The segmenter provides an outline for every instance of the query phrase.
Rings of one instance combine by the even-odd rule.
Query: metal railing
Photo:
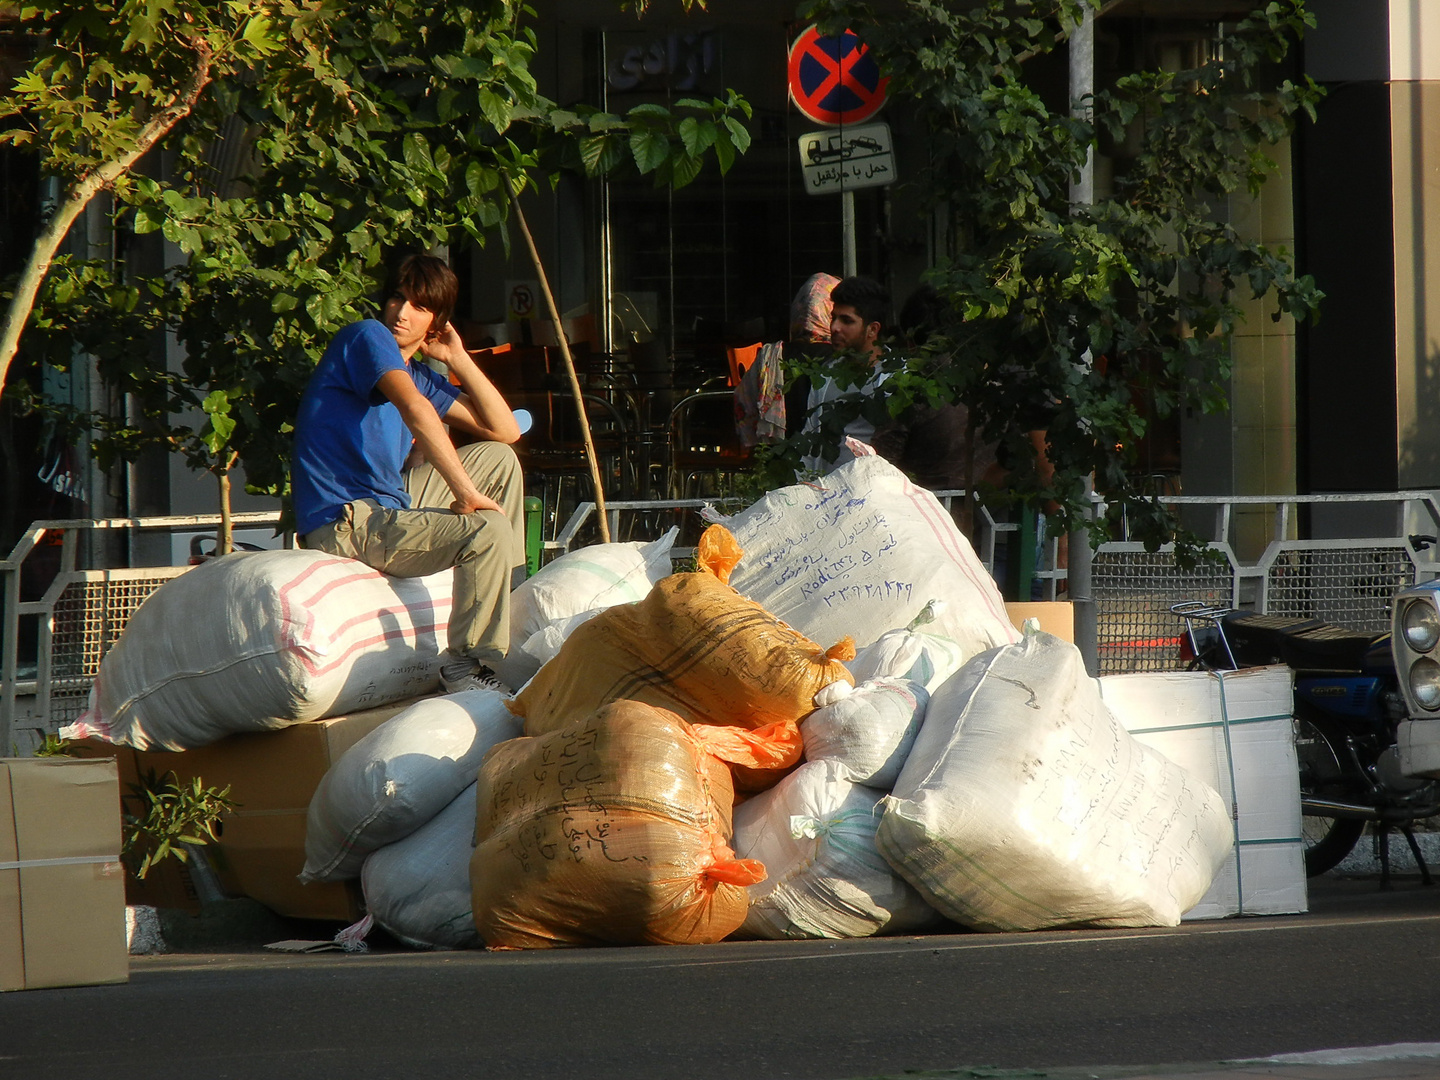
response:
[[[1205,600],[1267,612],[1318,618],[1352,628],[1380,632],[1389,627],[1389,599],[1399,587],[1440,576],[1433,543],[1412,533],[1440,534],[1440,493],[1421,491],[1377,494],[1261,497],[1170,497],[1163,501],[1178,507],[1213,511],[1208,560],[1182,568],[1168,546],[1153,553],[1126,539],[1100,545],[1093,558],[1092,591],[1097,619],[1098,673],[1172,669],[1178,665],[1179,627],[1169,605],[1186,600]],[[88,569],[77,568],[78,538],[88,530],[181,531],[215,529],[218,515],[34,522],[0,566],[0,752],[9,752],[15,728],[17,696],[33,696],[30,717],[41,730],[52,731],[82,713],[101,659],[145,597],[189,566]],[[678,562],[692,556],[707,509],[740,509],[739,499],[619,500],[606,504],[611,533],[615,540],[653,540],[675,523],[683,532],[671,556]],[[1397,536],[1310,540],[1293,538],[1296,507],[1361,504],[1394,504],[1414,528],[1395,529]],[[1246,563],[1234,551],[1237,509],[1269,506],[1274,516],[1273,538],[1257,561]],[[40,598],[21,600],[21,567],[29,556],[59,536],[59,570]],[[542,543],[551,558],[595,540],[595,504],[580,503],[555,539]],[[977,553],[993,575],[1001,542],[1020,542],[1018,525],[1000,521],[979,505]],[[1048,568],[1035,572],[1052,600],[1067,574],[1056,565],[1059,540],[1047,541]],[[20,671],[18,646],[23,619],[35,620],[36,660],[34,672]],[[235,514],[235,527],[276,526],[278,513]],[[935,493],[951,513],[962,490]]]
[[[1383,633],[1390,627],[1390,599],[1400,587],[1440,576],[1434,538],[1440,531],[1440,493],[1428,490],[1390,493],[1219,497],[1179,496],[1162,498],[1167,505],[1191,512],[1208,509],[1212,513],[1208,550],[1212,560],[1182,568],[1171,545],[1149,553],[1140,544],[1123,541],[1102,544],[1094,554],[1091,589],[1096,611],[1099,674],[1174,669],[1178,664],[1180,629],[1169,605],[1186,600],[1202,600],[1269,613],[1320,619],[1355,630]],[[1302,507],[1359,508],[1378,504],[1395,507],[1396,535],[1334,539],[1295,539],[1296,510]],[[1272,517],[1269,541],[1259,559],[1247,563],[1235,554],[1238,510],[1267,509]]]
[[[0,754],[10,754],[15,733],[17,696],[35,696],[31,715],[40,729],[51,732],[83,713],[101,659],[145,599],[165,582],[189,569],[189,565],[102,569],[77,568],[81,534],[113,530],[183,532],[218,528],[218,514],[145,518],[51,520],[32,523],[0,565]],[[42,547],[50,547],[58,536],[58,570],[40,597],[22,600],[22,567]],[[22,620],[34,620],[36,656],[34,673],[20,670],[19,648]],[[235,527],[277,526],[278,512],[232,514]]]

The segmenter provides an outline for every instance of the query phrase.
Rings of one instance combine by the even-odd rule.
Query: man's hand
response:
[[[492,499],[476,492],[464,497],[458,497],[452,501],[450,508],[453,513],[464,516],[479,510],[490,510],[503,512],[502,507]]]
[[[463,341],[452,323],[448,323],[436,340],[423,343],[420,350],[426,357],[444,364],[448,369],[455,370],[456,366],[474,365],[474,361],[465,348]]]

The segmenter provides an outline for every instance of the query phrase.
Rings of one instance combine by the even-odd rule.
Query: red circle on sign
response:
[[[847,30],[838,38],[821,35],[813,24],[798,37],[790,49],[787,79],[791,98],[803,115],[818,123],[836,125],[859,123],[869,118],[883,106],[889,79],[882,76],[869,50],[852,31]]]

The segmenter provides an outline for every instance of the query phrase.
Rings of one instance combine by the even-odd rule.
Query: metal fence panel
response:
[[[48,656],[48,707],[42,698],[43,719],[47,728],[52,731],[78,717],[85,709],[89,691],[104,656],[146,598],[166,582],[191,568],[187,566],[97,571],[79,571],[60,575],[56,583],[60,590],[53,604]]]
[[[1408,543],[1398,539],[1326,541],[1288,541],[1271,544],[1260,564],[1265,576],[1260,609],[1271,614],[1318,619],[1356,630],[1381,633],[1389,631],[1391,600],[1396,591],[1418,581],[1416,563]]]
[[[1203,562],[1190,569],[1181,569],[1168,547],[1152,553],[1135,543],[1106,543],[1095,553],[1092,563],[1092,593],[1097,615],[1098,671],[1100,675],[1147,671],[1173,670],[1179,667],[1180,623],[1169,606],[1187,600],[1202,600],[1230,606],[1236,602],[1236,560],[1228,545],[1210,545],[1224,560]]]

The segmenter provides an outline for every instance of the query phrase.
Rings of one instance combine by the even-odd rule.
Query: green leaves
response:
[[[151,768],[138,783],[129,785],[129,793],[122,798],[122,857],[136,878],[143,880],[154,866],[169,856],[186,863],[190,855],[184,845],[203,846],[218,839],[215,830],[223,815],[234,810],[237,805],[229,798],[230,788],[219,789],[205,786],[201,778],[195,777],[188,783],[180,783],[172,771],[160,776]]]
[[[230,403],[229,394],[222,390],[215,390],[206,396],[202,404],[202,410],[209,418],[209,429],[202,435],[202,439],[213,456],[219,457],[227,445],[236,428],[236,422],[230,415]]]
[[[927,278],[937,294],[924,349],[898,348],[887,362],[892,405],[905,400],[964,401],[986,441],[1008,447],[1014,463],[1005,494],[993,493],[991,501],[1058,502],[1064,529],[1081,522],[1083,481],[1089,476],[1137,538],[1152,546],[1185,536],[1146,490],[1138,446],[1160,418],[1185,408],[1213,409],[1228,393],[1230,335],[1241,319],[1241,299],[1274,295],[1266,310],[1313,318],[1320,298],[1312,280],[1296,277],[1288,256],[1245,239],[1210,209],[1235,195],[1257,191],[1274,168],[1272,146],[1290,132],[1295,116],[1312,111],[1319,90],[1306,79],[1263,83],[1311,19],[1300,0],[1260,1],[1249,18],[1226,26],[1214,60],[1184,71],[1141,71],[1123,76],[1093,99],[1093,121],[1052,110],[1031,88],[1021,59],[1055,49],[1057,28],[1072,24],[1086,0],[907,0],[879,14],[853,0],[818,0],[805,13],[828,30],[855,29],[891,80],[890,93],[921,124],[929,155],[918,188],[927,207],[943,211],[948,242]],[[1092,147],[1112,162],[1115,193],[1092,206],[1070,206],[1068,191]],[[1038,467],[1026,433],[1043,428],[1053,479]]]

